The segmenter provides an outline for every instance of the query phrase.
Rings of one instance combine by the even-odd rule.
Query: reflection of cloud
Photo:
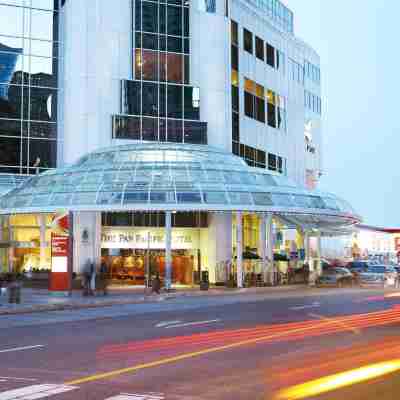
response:
[[[0,85],[0,97],[6,99],[8,98],[8,89],[15,71],[15,68],[19,57],[22,53],[22,49],[18,48],[13,48],[0,43],[0,83],[3,85]]]

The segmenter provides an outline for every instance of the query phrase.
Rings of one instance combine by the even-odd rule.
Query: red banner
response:
[[[65,292],[69,291],[71,288],[71,280],[69,268],[69,256],[70,258],[69,249],[69,227],[68,214],[62,213],[60,214],[56,214],[53,220],[52,224],[51,247],[51,253],[52,264],[49,288],[50,291]]]

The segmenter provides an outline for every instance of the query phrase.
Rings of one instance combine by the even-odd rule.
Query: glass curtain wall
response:
[[[51,168],[56,167],[57,139],[57,101],[58,93],[57,72],[58,58],[60,53],[60,44],[58,40],[58,0],[0,0],[0,173],[32,174],[36,172],[37,165],[41,171]]]
[[[207,124],[200,121],[199,89],[189,85],[190,81],[189,70],[189,2],[180,0],[148,1],[134,0],[134,70],[133,75],[135,80],[122,82],[122,104],[121,115],[114,117],[114,137],[120,139],[128,139],[152,141],[207,144]]]

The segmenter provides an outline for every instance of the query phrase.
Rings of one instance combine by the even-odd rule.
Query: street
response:
[[[400,342],[398,335],[400,316],[397,293],[366,289],[305,289],[300,291],[277,293],[273,296],[262,293],[253,294],[176,298],[163,303],[124,305],[88,310],[53,312],[0,317],[0,400],[49,398],[54,399],[138,400],[185,399],[322,399],[395,399],[400,373]]]

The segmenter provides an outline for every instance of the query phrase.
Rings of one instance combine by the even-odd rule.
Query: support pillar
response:
[[[317,243],[316,248],[317,255],[316,266],[316,272],[317,276],[320,276],[322,273],[321,254],[321,232],[319,229],[316,234]]]
[[[305,230],[304,233],[304,245],[305,257],[304,262],[308,264],[311,270],[314,267],[311,265],[310,254],[310,243],[309,232]]]
[[[264,264],[266,260],[267,247],[267,243],[266,224],[266,216],[264,213],[260,215],[259,224],[259,254],[263,262]]]
[[[269,213],[266,218],[266,230],[267,238],[266,257],[268,266],[267,269],[269,279],[268,279],[270,284],[273,285],[275,284],[274,263],[274,253],[273,255],[274,245],[273,229],[272,218],[272,214]]]
[[[88,260],[94,263],[97,268],[100,264],[101,256],[101,235],[102,225],[101,212],[81,212],[73,212],[73,226],[72,230],[73,240],[73,272],[80,273],[82,272]]]
[[[171,287],[172,283],[172,253],[171,249],[172,245],[172,214],[169,210],[165,214],[165,235],[166,239],[165,254],[165,287],[168,291]]]
[[[236,217],[236,242],[237,264],[237,287],[242,289],[243,285],[243,230],[243,217],[241,212],[237,212]]]
[[[38,217],[39,226],[40,238],[40,266],[41,268],[45,266],[46,254],[46,225],[46,220],[45,215],[41,214]]]

